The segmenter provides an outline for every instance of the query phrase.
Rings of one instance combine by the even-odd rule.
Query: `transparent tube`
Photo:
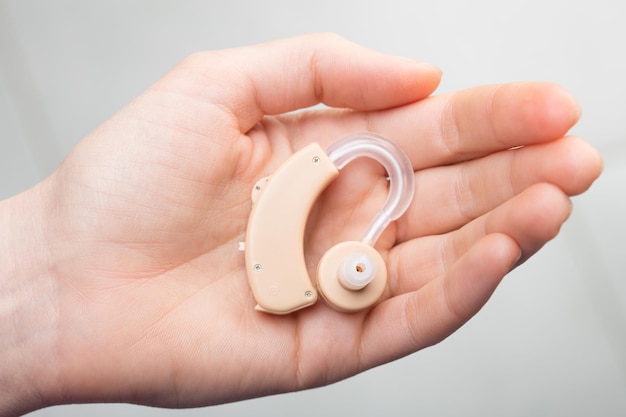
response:
[[[373,246],[390,222],[395,220],[402,216],[410,204],[414,194],[414,174],[412,166],[406,154],[394,143],[382,136],[368,132],[350,134],[341,138],[330,144],[326,150],[328,157],[337,168],[341,169],[355,159],[362,157],[368,157],[377,161],[386,169],[390,183],[390,188],[388,197],[382,208],[373,219],[362,239],[363,243]]]

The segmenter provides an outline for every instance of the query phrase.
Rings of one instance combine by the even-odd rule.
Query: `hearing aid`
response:
[[[274,314],[287,314],[315,304],[320,296],[332,307],[340,311],[354,312],[366,309],[376,303],[384,292],[387,280],[386,264],[374,245],[387,226],[404,214],[412,200],[414,191],[413,168],[406,154],[393,142],[377,134],[365,132],[348,135],[333,142],[324,151],[318,143],[313,143],[295,153],[270,176],[259,180],[254,186],[251,194],[252,208],[248,223],[245,242],[240,243],[240,250],[245,251],[245,262],[249,285],[257,303],[256,310]],[[362,157],[370,158],[379,162],[386,170],[389,182],[389,193],[383,206],[359,240],[342,242],[329,249],[321,258],[317,268],[316,286],[308,274],[303,248],[305,227],[313,204],[326,187],[339,175],[341,169],[354,160]]]

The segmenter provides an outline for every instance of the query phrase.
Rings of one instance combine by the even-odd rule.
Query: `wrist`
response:
[[[18,415],[47,405],[54,385],[56,365],[54,355],[56,325],[54,281],[50,266],[45,231],[45,217],[50,211],[46,209],[45,182],[35,188],[0,203],[0,252],[3,256],[0,265],[0,358],[0,417]]]

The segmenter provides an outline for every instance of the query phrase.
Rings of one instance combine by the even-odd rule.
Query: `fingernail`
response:
[[[437,72],[437,73],[441,74],[442,70],[438,67],[432,64],[425,62],[401,56],[396,56],[400,61],[411,65],[416,67],[423,71]]]
[[[519,266],[518,263],[522,258],[523,254],[521,250],[520,250],[518,255],[514,261],[511,265],[510,270],[512,270]]]

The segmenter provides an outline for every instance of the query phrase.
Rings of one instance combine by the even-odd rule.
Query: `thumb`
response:
[[[385,54],[354,44],[334,34],[313,34],[235,49],[199,53],[191,56],[180,65],[182,70],[191,72],[191,82],[180,83],[182,77],[172,77],[173,82],[179,82],[178,89],[186,89],[187,94],[204,96],[211,102],[217,104],[231,113],[237,121],[241,132],[246,132],[265,115],[274,115],[307,107],[320,103],[333,107],[349,108],[359,110],[378,110],[402,105],[424,98],[434,91],[440,80],[440,71],[431,65]]]

